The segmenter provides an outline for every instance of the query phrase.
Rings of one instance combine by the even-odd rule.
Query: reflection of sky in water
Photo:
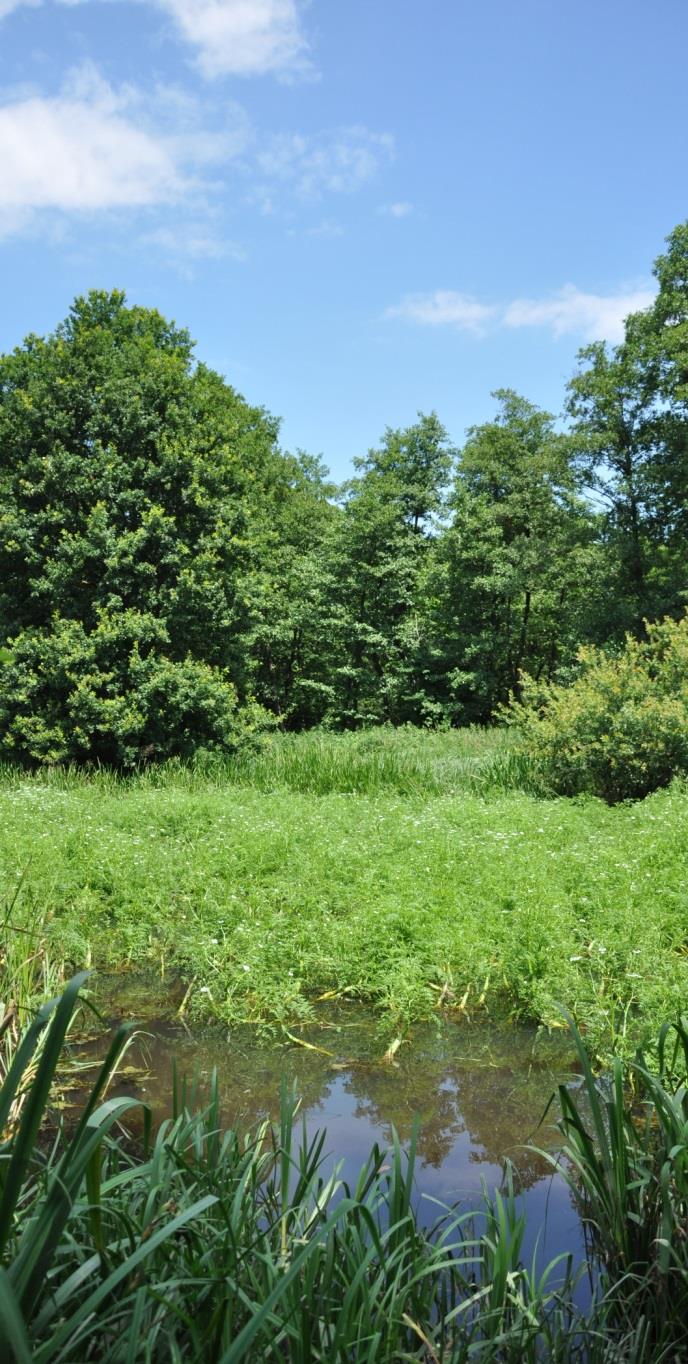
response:
[[[213,1068],[218,1071],[224,1123],[248,1125],[264,1117],[278,1117],[281,1083],[295,1086],[309,1133],[325,1128],[331,1161],[342,1162],[341,1177],[353,1181],[375,1145],[388,1146],[394,1126],[403,1144],[409,1144],[416,1116],[420,1122],[416,1176],[419,1212],[428,1225],[440,1214],[437,1202],[476,1205],[484,1181],[490,1191],[502,1183],[502,1160],[509,1155],[516,1167],[529,1217],[523,1259],[529,1261],[539,1237],[541,1264],[564,1250],[582,1254],[582,1233],[564,1181],[553,1176],[546,1159],[524,1148],[529,1143],[555,1151],[558,1141],[553,1108],[541,1124],[542,1115],[557,1084],[571,1076],[571,1055],[561,1037],[551,1039],[527,1028],[497,1026],[485,1021],[417,1027],[392,1064],[383,1062],[376,1018],[351,1003],[321,1012],[320,1025],[299,1033],[302,1038],[332,1053],[328,1056],[296,1046],[260,1045],[249,1030],[190,1032],[172,1021],[150,1019],[143,1025],[147,1035],[127,1061],[146,1059],[148,1074],[133,1085],[130,1077],[119,1088],[139,1093],[159,1119],[169,1113],[173,1071],[196,1081],[199,1101],[203,1099]],[[107,1001],[128,1017],[143,1012],[141,995],[123,999],[118,991]]]

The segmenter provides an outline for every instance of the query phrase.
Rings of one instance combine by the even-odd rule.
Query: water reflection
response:
[[[554,1176],[547,1159],[528,1149],[529,1142],[553,1152],[559,1144],[553,1109],[542,1119],[556,1085],[573,1077],[573,1056],[561,1034],[551,1038],[531,1028],[462,1021],[416,1027],[390,1063],[383,1060],[376,1018],[353,1002],[321,1009],[317,1024],[299,1033],[300,1040],[326,1051],[260,1042],[252,1030],[189,1029],[174,1017],[179,1001],[165,988],[118,980],[101,983],[101,1006],[112,1022],[144,1016],[140,1031],[115,1092],[135,1093],[151,1107],[154,1121],[170,1115],[174,1073],[187,1077],[197,1103],[205,1099],[213,1070],[218,1071],[223,1124],[244,1127],[279,1115],[280,1089],[284,1081],[297,1092],[308,1133],[326,1127],[330,1163],[340,1163],[343,1177],[353,1182],[374,1145],[389,1145],[394,1127],[403,1143],[409,1142],[417,1116],[420,1123],[416,1172],[418,1210],[423,1221],[430,1226],[439,1214],[438,1203],[477,1206],[484,1183],[490,1191],[502,1183],[505,1156],[515,1162],[527,1218],[527,1229],[522,1252],[525,1263],[535,1254],[542,1267],[561,1252],[571,1252],[578,1263],[584,1258],[582,1230],[564,1179]],[[582,1284],[580,1307],[588,1291]]]
[[[170,1113],[173,1071],[194,1079],[199,1101],[203,1099],[213,1070],[218,1070],[224,1123],[244,1126],[278,1114],[280,1087],[284,1080],[297,1091],[309,1129],[327,1126],[330,1148],[351,1167],[363,1161],[373,1142],[389,1144],[394,1126],[404,1144],[410,1140],[415,1117],[419,1118],[419,1182],[439,1196],[454,1198],[477,1193],[484,1178],[490,1186],[500,1182],[504,1157],[510,1156],[517,1168],[522,1189],[529,1189],[551,1172],[547,1160],[526,1148],[530,1142],[550,1150],[557,1146],[553,1112],[541,1119],[557,1083],[571,1075],[573,1061],[564,1039],[538,1034],[535,1029],[463,1021],[416,1027],[391,1062],[384,1062],[375,1018],[351,1002],[322,1010],[317,1024],[298,1033],[302,1041],[323,1050],[260,1043],[253,1032],[243,1028],[227,1033],[206,1029],[192,1032],[173,1018],[147,1018],[128,1061],[146,1067],[137,1088],[158,1119]],[[134,984],[124,996],[121,981],[117,983],[117,1012],[129,1018],[141,1012],[141,994]],[[104,997],[114,1014],[113,982]],[[161,1004],[147,991],[148,1009]],[[132,1090],[130,1074],[119,1088]]]

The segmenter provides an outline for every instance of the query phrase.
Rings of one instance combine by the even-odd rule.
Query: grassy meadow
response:
[[[688,997],[688,795],[678,783],[638,803],[609,807],[597,799],[550,799],[506,732],[473,730],[433,733],[383,730],[353,735],[274,736],[260,754],[220,764],[168,765],[123,780],[107,773],[4,772],[0,778],[0,890],[7,903],[22,880],[16,911],[26,923],[46,915],[50,955],[71,964],[180,974],[187,990],[185,1006],[191,1015],[293,1028],[317,1011],[319,997],[345,993],[377,1004],[383,1034],[402,1035],[414,1021],[453,1007],[472,1017],[483,1009],[560,1025],[559,1003],[568,1006],[599,1053],[633,1044],[679,1012]]]

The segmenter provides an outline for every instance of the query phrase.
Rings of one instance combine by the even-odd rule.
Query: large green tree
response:
[[[605,510],[604,539],[607,554],[608,610],[599,623],[598,635],[603,639],[622,635],[626,628],[642,633],[644,619],[682,611],[688,587],[685,546],[688,529],[688,224],[679,225],[671,234],[653,269],[659,288],[653,305],[626,318],[623,342],[612,348],[599,341],[580,352],[578,369],[569,386],[568,401],[579,466],[590,493]]]
[[[348,726],[377,722],[403,723],[423,718],[423,699],[417,669],[424,617],[420,582],[435,528],[441,517],[454,451],[436,414],[420,414],[416,423],[404,429],[387,429],[380,446],[354,462],[358,474],[344,486],[342,512],[330,541],[330,559],[337,611],[337,626],[330,635],[333,658],[332,684],[335,694],[332,716],[338,722]]]
[[[495,420],[471,429],[460,456],[452,502],[453,520],[436,543],[426,579],[429,646],[425,662],[426,688],[454,722],[490,720],[496,706],[519,691],[521,670],[547,677],[571,656],[583,630],[586,606],[593,588],[596,565],[593,516],[578,495],[569,439],[556,431],[553,418],[508,389],[495,393],[500,408]]]
[[[333,573],[330,548],[341,513],[334,500],[336,490],[321,459],[301,453],[284,457],[281,467],[278,496],[272,501],[270,525],[265,536],[261,561],[256,567],[250,587],[255,619],[249,637],[249,655],[256,697],[289,729],[299,729],[317,724],[327,716],[336,700],[331,678],[340,625],[337,586]]]
[[[248,406],[217,374],[194,361],[190,336],[154,311],[126,305],[124,294],[95,292],[76,301],[66,321],[46,338],[34,336],[0,360],[0,641],[11,653],[0,672],[0,743],[4,754],[35,761],[94,760],[119,763],[233,743],[251,717],[243,706],[250,687],[246,638],[254,620],[249,584],[262,550],[280,470],[276,423],[261,410]]]

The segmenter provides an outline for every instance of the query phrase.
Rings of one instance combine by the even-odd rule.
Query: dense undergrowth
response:
[[[501,1192],[485,1193],[479,1209],[441,1208],[430,1231],[419,1218],[414,1191],[414,1149],[373,1150],[354,1185],[347,1186],[325,1161],[325,1135],[299,1137],[293,1102],[284,1094],[280,1127],[265,1125],[246,1135],[220,1130],[217,1092],[203,1111],[189,1111],[178,1096],[176,1115],[134,1145],[126,1137],[126,1124],[138,1101],[107,1098],[107,1083],[127,1041],[127,1027],[118,1030],[77,1127],[37,1143],[82,977],[73,979],[56,1005],[44,1006],[25,1034],[0,1092],[0,1129],[23,1091],[22,1119],[0,1146],[0,1345],[7,1364],[79,1364],[84,1360],[120,1364],[180,1360],[228,1364],[370,1364],[558,1361],[562,1364],[664,1364],[684,1358],[688,1329],[688,1254],[685,1232],[688,1196],[686,1159],[688,1033],[683,1024],[660,1034],[658,1069],[649,1069],[642,1057],[597,1083],[578,1035],[585,1102],[565,1087],[558,1094],[566,1174],[577,1193],[588,1232],[589,1262],[576,1270],[567,1256],[547,1265],[523,1262],[524,1215],[517,1205],[509,1166]],[[591,1305],[583,1312],[576,1303],[577,1282],[587,1272],[593,1282]]]
[[[22,876],[21,911],[28,926],[40,918],[51,953],[78,964],[180,973],[188,989],[187,1008],[194,1014],[292,1028],[315,1012],[320,995],[345,994],[376,1003],[384,1032],[393,1036],[442,1008],[503,1011],[556,1026],[563,1001],[600,1053],[629,1049],[683,1007],[688,992],[687,879],[681,850],[687,843],[688,799],[678,783],[640,803],[609,807],[597,799],[548,799],[507,733],[474,730],[434,734],[411,730],[340,736],[319,734],[274,739],[263,753],[231,763],[153,767],[132,778],[56,771],[30,776],[6,771],[0,784],[0,883],[6,895]]]

